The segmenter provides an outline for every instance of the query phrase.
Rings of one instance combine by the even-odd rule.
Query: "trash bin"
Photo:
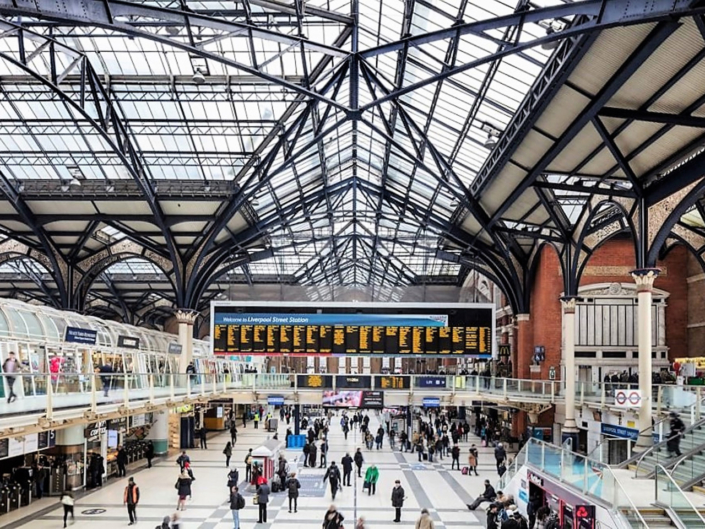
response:
[[[267,430],[268,432],[277,431],[279,419],[274,418],[270,418],[268,421],[267,426]]]

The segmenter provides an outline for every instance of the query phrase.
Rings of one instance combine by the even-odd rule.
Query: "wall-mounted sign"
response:
[[[73,327],[66,327],[65,336],[65,342],[84,344],[87,345],[95,345],[97,340],[97,331],[93,330]]]
[[[8,457],[15,457],[24,454],[24,444],[23,440],[19,440],[15,438],[9,438],[9,442]]]
[[[118,347],[133,349],[139,349],[140,339],[136,337],[125,336],[120,334],[118,337]]]
[[[53,429],[49,431],[39,432],[38,437],[38,449],[40,450],[51,447],[55,446],[56,440],[56,433]]]
[[[131,426],[133,427],[144,426],[146,423],[146,418],[145,414],[138,414],[131,417]]]
[[[38,451],[38,433],[28,434],[24,436],[24,450],[23,450],[25,454],[29,454]]]
[[[423,406],[426,407],[433,407],[435,408],[440,407],[440,403],[441,399],[438,397],[424,397],[423,400]]]
[[[9,449],[9,439],[5,438],[6,439],[0,439],[0,459],[8,457]]]
[[[549,380],[555,380],[556,378],[556,370],[555,366],[550,366],[548,376],[549,376]]]
[[[331,388],[333,379],[331,375],[321,375],[313,374],[311,375],[297,375],[297,383],[298,387],[307,388]]]
[[[193,410],[193,406],[189,404],[190,405],[187,405],[179,406],[174,409],[176,414],[177,413],[181,413],[182,414],[191,412]]]
[[[510,356],[511,354],[511,348],[509,344],[500,344],[498,347],[498,354],[500,358],[505,358]]]
[[[596,519],[595,506],[593,505],[576,505],[574,513],[575,520],[577,523],[577,529],[594,529],[595,525],[595,517]]]
[[[335,378],[336,388],[356,388],[363,389],[371,387],[371,376],[340,376],[340,375]]]
[[[417,378],[419,388],[446,388],[446,377],[442,376],[425,376]]]
[[[282,396],[268,396],[268,405],[277,406],[285,405],[284,404],[284,397]]]
[[[636,408],[640,407],[642,398],[640,390],[626,389],[615,390],[615,406],[623,408]]]
[[[101,421],[94,423],[89,423],[88,427],[84,431],[84,437],[89,441],[95,441],[99,439],[101,435],[105,434],[107,431],[107,421]]]
[[[170,343],[168,347],[168,354],[181,354],[182,350],[182,345],[177,343]]]
[[[602,423],[601,426],[601,433],[607,435],[637,441],[639,431],[637,429],[624,427],[610,424]]]
[[[378,387],[383,390],[390,389],[410,389],[410,377],[398,376],[380,376],[382,377],[377,377]]]

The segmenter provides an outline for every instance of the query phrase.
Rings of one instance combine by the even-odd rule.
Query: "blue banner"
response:
[[[215,313],[214,318],[214,324],[247,325],[303,325],[358,326],[384,326],[447,327],[448,319],[447,315],[416,315],[412,314],[402,315],[360,314],[284,314],[262,313]]]
[[[66,327],[65,338],[65,342],[84,344],[91,345],[95,345],[97,340],[97,331],[88,329],[70,327]]]
[[[284,397],[282,396],[268,396],[268,405],[279,406],[284,405]]]
[[[426,376],[424,377],[417,377],[418,387],[425,388],[446,388],[446,377],[442,376]]]
[[[440,407],[440,398],[436,397],[424,397],[423,400],[423,406],[426,407]]]
[[[601,433],[607,435],[628,439],[636,441],[637,440],[639,431],[637,429],[614,425],[602,423],[601,426]]]

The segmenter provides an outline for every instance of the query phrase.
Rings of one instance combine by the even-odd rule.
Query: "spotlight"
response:
[[[252,199],[250,204],[251,204],[252,207],[259,207],[260,203],[258,197],[257,199],[256,197]]]
[[[488,136],[484,143],[484,147],[491,148],[495,146],[497,142],[497,139],[493,136],[494,135],[488,134]]]
[[[542,49],[547,50],[553,50],[558,47],[559,41],[555,40],[556,41],[545,42],[541,44]],[[559,28],[555,27],[554,22],[551,22],[549,26],[546,29],[546,35],[549,36],[557,32]]]
[[[174,36],[178,35],[180,32],[181,28],[177,26],[166,26],[166,31],[169,35]]]
[[[113,193],[115,190],[115,186],[112,184],[107,184],[105,187],[105,191],[109,193]]]
[[[458,199],[457,198],[453,198],[451,201],[450,206],[455,209],[455,208],[459,207],[460,203]]]
[[[203,74],[201,73],[200,68],[197,68],[192,78],[193,82],[197,85],[201,85],[205,83],[205,78]]]

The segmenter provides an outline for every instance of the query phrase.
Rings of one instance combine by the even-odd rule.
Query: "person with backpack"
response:
[[[351,476],[353,468],[353,458],[347,452],[346,455],[342,458],[341,463],[343,470],[343,486],[351,486],[350,481]]]
[[[244,462],[246,466],[246,480],[248,483],[251,482],[252,476],[252,464],[253,460],[252,455],[252,449],[250,448],[244,460]]]
[[[340,486],[340,477],[341,479],[340,471],[334,460],[330,466],[327,470],[323,478],[324,483],[327,479],[329,481],[332,495],[332,499],[335,500],[335,497]]]
[[[67,518],[70,513],[73,524],[75,522],[74,509],[74,497],[71,486],[69,486],[62,492],[61,496],[60,501],[63,507],[63,527],[66,528],[67,526]]]
[[[239,514],[240,510],[245,509],[245,501],[243,496],[239,492],[239,488],[235,486],[231,488],[230,499],[230,508],[233,519],[234,529],[240,529],[240,525]]]
[[[295,472],[290,475],[285,484],[285,488],[288,492],[289,508],[289,513],[293,512],[292,511],[292,502],[294,506],[294,512],[297,513],[297,503],[299,494],[299,490],[301,487],[300,481],[296,478],[296,474]]]
[[[354,461],[357,468],[357,473],[358,477],[362,477],[361,473],[361,469],[364,462],[364,458],[360,448],[357,448],[357,449],[354,456]]]
[[[226,460],[226,468],[229,468],[229,464],[232,454],[232,446],[231,442],[227,442],[227,443],[223,451],[224,456],[225,454]]]
[[[136,507],[139,501],[140,495],[138,486],[134,483],[134,478],[130,477],[128,480],[128,484],[124,491],[124,503],[127,507],[128,514],[130,522],[127,525],[133,525],[137,523]]]
[[[363,491],[366,487],[368,491],[368,495],[376,494],[376,485],[379,479],[379,471],[376,465],[372,464],[367,470],[365,476],[363,486]]]

